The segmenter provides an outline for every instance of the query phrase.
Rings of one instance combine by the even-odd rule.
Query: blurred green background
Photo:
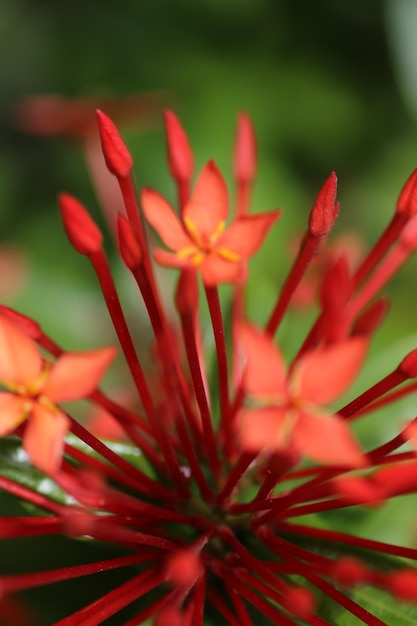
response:
[[[297,0],[157,0],[149,2],[135,0],[58,3],[45,0],[2,0],[0,7],[0,213],[1,241],[23,245],[30,277],[19,297],[6,293],[5,299],[33,314],[53,332],[64,333],[73,342],[100,341],[97,312],[87,314],[94,305],[93,278],[65,242],[56,207],[56,194],[63,189],[74,193],[99,216],[80,141],[24,133],[17,120],[17,110],[28,96],[53,93],[69,98],[118,99],[134,94],[157,92],[160,100],[150,121],[138,111],[138,124],[133,124],[134,106],[130,112],[130,125],[119,125],[135,157],[137,185],[151,185],[174,200],[174,188],[167,175],[160,110],[165,105],[175,108],[192,140],[198,167],[213,156],[229,178],[231,149],[237,111],[244,109],[251,113],[258,135],[260,163],[253,205],[255,212],[281,206],[286,211],[280,227],[280,259],[275,240],[258,266],[267,286],[259,304],[265,307],[283,273],[281,260],[288,254],[287,234],[303,228],[308,211],[323,180],[332,169],[339,174],[339,197],[342,208],[336,231],[359,229],[367,241],[372,242],[390,217],[400,187],[417,164],[417,97],[413,89],[415,73],[413,2],[405,0],[342,1],[318,0],[313,3]],[[411,333],[412,328],[407,289],[411,274],[405,271],[394,285],[403,290],[404,305],[397,312]],[[62,317],[68,317],[74,316],[62,330]]]
[[[260,163],[253,204],[255,212],[281,206],[286,211],[280,227],[280,250],[286,259],[288,233],[301,230],[318,188],[332,169],[339,174],[339,196],[342,208],[336,231],[359,229],[368,242],[374,240],[391,215],[398,191],[417,163],[417,97],[413,91],[413,32],[405,37],[412,21],[413,2],[369,0],[304,2],[299,0],[163,0],[147,1],[74,0],[70,3],[36,0],[1,0],[0,11],[0,224],[2,241],[23,245],[30,278],[17,297],[6,290],[4,299],[33,314],[53,332],[63,333],[72,342],[101,339],[94,304],[93,279],[65,242],[56,207],[57,192],[69,190],[85,202],[97,217],[99,213],[79,141],[25,133],[17,121],[17,110],[29,95],[57,94],[67,98],[119,99],[134,94],[157,92],[161,100],[149,122],[138,107],[138,123],[120,127],[135,157],[137,182],[153,186],[174,200],[174,188],[167,175],[160,110],[166,104],[177,111],[193,143],[198,167],[213,156],[229,176],[230,158],[237,111],[244,109],[251,113],[258,135]],[[274,243],[259,268],[266,281],[273,281],[259,300],[263,307],[275,289],[283,267]],[[397,281],[406,299],[409,276],[405,271]]]
[[[250,304],[252,316],[264,321],[288,265],[291,232],[301,232],[318,189],[331,170],[338,172],[341,212],[334,234],[356,229],[370,245],[391,217],[399,190],[417,163],[417,4],[411,0],[340,0],[197,0],[73,0],[67,3],[50,0],[0,0],[0,293],[3,301],[37,318],[48,332],[70,348],[88,348],[107,342],[110,330],[92,272],[67,244],[57,211],[56,196],[62,190],[70,191],[88,206],[97,220],[104,225],[89,176],[80,140],[25,133],[17,117],[22,103],[32,95],[55,94],[71,99],[86,98],[117,101],[133,94],[156,93],[155,110],[146,109],[145,117],[137,99],[138,123],[134,123],[134,106],[129,107],[128,120],[119,126],[134,156],[137,185],[152,185],[174,202],[176,193],[167,173],[161,110],[166,105],[176,110],[189,134],[199,169],[208,158],[215,158],[231,183],[231,155],[237,111],[249,111],[257,131],[260,161],[253,202],[254,212],[282,206],[285,212],[273,240],[253,265],[257,294]],[[372,382],[387,373],[406,349],[416,346],[415,260],[411,261],[388,289],[394,300],[391,316],[376,341],[384,346],[386,359],[372,359],[367,375]],[[399,536],[383,515],[363,533],[396,541]],[[411,517],[412,501],[395,511],[397,521]],[[135,301],[127,283],[121,283],[125,299]],[[397,429],[402,417],[396,414],[395,422],[386,427],[387,433]],[[299,344],[300,338],[283,338],[283,342]],[[116,273],[122,275],[109,245]],[[403,416],[412,417],[408,403]],[[413,541],[409,528],[405,541]]]

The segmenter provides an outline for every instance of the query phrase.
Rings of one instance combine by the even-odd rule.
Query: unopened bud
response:
[[[386,299],[379,299],[364,311],[357,319],[352,330],[352,336],[361,335],[368,336],[376,330],[383,320],[389,308],[389,301]]]
[[[99,251],[101,247],[103,238],[99,229],[91,217],[86,209],[79,200],[67,193],[61,193],[58,198],[61,215],[64,227],[69,240],[72,245],[79,253],[87,256]]]
[[[241,183],[250,183],[253,179],[255,175],[257,166],[257,151],[255,134],[251,120],[248,114],[243,112],[239,114],[238,119],[237,131],[234,149],[233,169],[236,180]]]
[[[417,168],[416,168],[405,183],[398,198],[396,208],[396,213],[407,218],[411,217],[417,213]]]
[[[174,180],[181,181],[188,181],[192,176],[194,168],[194,160],[192,151],[186,134],[176,115],[171,110],[165,110],[165,126],[167,146],[169,167]]]
[[[398,370],[408,378],[413,378],[417,377],[417,347],[407,355],[399,365]]]
[[[417,248],[417,215],[414,215],[407,223],[401,233],[400,238],[400,245],[408,251],[413,253]]]
[[[119,178],[128,178],[133,167],[133,161],[131,155],[112,120],[105,114],[101,111],[97,110],[97,115],[98,125],[103,152],[107,167],[112,174]]]
[[[332,172],[323,185],[311,210],[309,222],[309,229],[311,234],[316,237],[322,237],[329,233],[333,226],[338,213],[339,206],[336,202],[337,178],[335,172]]]

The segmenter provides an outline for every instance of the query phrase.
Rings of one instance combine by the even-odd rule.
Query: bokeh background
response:
[[[255,212],[280,206],[285,212],[277,237],[254,265],[257,294],[250,303],[251,315],[264,320],[284,273],[290,253],[292,232],[301,232],[318,189],[331,170],[338,172],[341,212],[334,235],[345,230],[360,232],[367,245],[373,242],[392,215],[399,190],[417,163],[417,6],[413,0],[353,0],[337,2],[330,0],[156,0],[72,0],[68,3],[49,0],[1,0],[0,5],[0,294],[3,302],[36,317],[48,332],[71,348],[92,347],[108,341],[109,326],[93,276],[67,244],[57,212],[56,195],[63,189],[79,197],[105,228],[90,179],[82,141],[76,137],[47,134],[31,125],[28,98],[53,93],[76,105],[86,98],[113,112],[135,159],[137,185],[150,185],[175,201],[174,187],[167,174],[161,112],[166,105],[177,111],[193,144],[198,168],[209,158],[215,158],[231,182],[231,154],[237,111],[249,111],[257,131],[260,159],[253,204]],[[416,346],[416,261],[411,261],[387,290],[393,300],[391,316],[375,343],[386,358],[373,358],[366,374],[371,381],[387,373],[406,348]],[[396,532],[383,516],[364,533],[398,540]],[[410,517],[414,502],[397,509],[397,522]],[[114,257],[127,302],[134,299]],[[300,343],[295,330],[290,328],[282,343]],[[405,541],[415,544],[414,527],[409,524]],[[395,421],[381,428],[397,430],[401,414],[395,414]],[[412,417],[409,403],[403,410],[405,416]]]
[[[174,200],[174,190],[166,171],[160,109],[169,105],[179,114],[194,146],[198,167],[213,156],[228,176],[236,115],[242,109],[250,113],[256,126],[260,150],[259,176],[254,195],[254,210],[284,207],[280,245],[260,266],[267,282],[274,271],[273,290],[280,270],[279,254],[285,255],[289,246],[287,234],[302,229],[317,190],[331,169],[339,174],[339,197],[342,208],[336,231],[359,230],[367,242],[373,241],[390,216],[400,187],[417,164],[417,106],[415,54],[416,9],[412,0],[334,2],[323,0],[310,3],[299,0],[156,0],[152,2],[133,0],[59,3],[45,0],[2,0],[0,7],[0,242],[23,246],[26,258],[18,264],[15,285],[26,269],[31,275],[25,290],[14,289],[7,261],[3,275],[5,298],[27,309],[58,332],[72,332],[76,336],[98,332],[96,323],[90,328],[91,315],[78,312],[83,302],[90,306],[90,275],[64,242],[56,207],[57,192],[69,190],[85,202],[97,218],[98,209],[80,141],[69,137],[26,133],[28,122],[22,119],[22,105],[31,95],[54,94],[70,99],[89,98],[106,108],[108,99],[124,103],[127,96],[144,94],[144,103],[138,97],[116,119],[134,155],[138,185],[152,185]],[[411,332],[410,302],[396,311]],[[411,273],[404,272],[395,284],[407,296]],[[75,321],[60,328],[72,309]],[[72,291],[78,292],[75,304]]]

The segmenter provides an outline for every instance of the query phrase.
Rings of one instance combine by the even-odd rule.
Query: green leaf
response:
[[[356,589],[348,594],[350,598],[373,615],[379,619],[385,624],[395,626],[413,626],[417,625],[417,605],[399,601],[388,593],[382,590],[367,586],[363,586]],[[330,599],[323,599],[319,612],[320,616],[336,626],[359,626],[363,625],[363,621],[353,615]]]
[[[153,478],[157,478],[154,468],[149,462],[146,457],[136,445],[126,442],[103,440],[103,443],[113,452],[147,475]],[[66,439],[68,443],[78,450],[82,451],[87,454],[105,461],[102,456],[90,448],[90,446],[77,437],[70,433]]]
[[[19,484],[29,488],[41,494],[54,501],[64,504],[74,504],[75,500],[60,488],[54,481],[32,465],[21,445],[21,440],[16,437],[5,437],[0,439],[0,469],[1,475]],[[32,513],[41,514],[42,511],[30,503],[24,502],[24,506]],[[9,514],[3,503],[3,499],[0,499],[0,513]]]
[[[13,436],[0,438],[0,474],[21,485],[25,486],[50,499],[59,503],[69,505],[76,503],[76,500],[64,491],[50,478],[33,466],[23,449],[19,438]],[[113,442],[105,441],[106,445],[115,453],[148,475],[153,476],[152,470],[146,458],[136,446],[121,442]],[[72,446],[92,456],[102,459],[102,457],[95,452],[81,440],[71,434],[66,439]],[[22,505],[31,513],[37,515],[42,514],[42,510],[30,503],[22,501]],[[8,514],[9,505],[4,498],[0,497],[0,514]],[[7,498],[8,503],[11,498]]]
[[[338,590],[386,624],[390,626],[406,626],[417,625],[417,604],[405,602],[399,600],[384,590],[366,585],[362,585],[355,588],[349,589],[337,587]],[[414,567],[409,560],[362,548],[336,542],[313,540],[290,534],[285,534],[285,538],[310,551],[336,561],[344,557],[354,557],[360,560],[369,568],[380,573],[388,573],[405,568],[409,569]],[[334,600],[313,587],[314,594],[319,600],[318,615],[335,626],[359,626],[364,623]]]

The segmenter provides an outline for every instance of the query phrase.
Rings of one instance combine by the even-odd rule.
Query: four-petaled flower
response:
[[[243,324],[241,330],[241,342],[246,364],[243,382],[245,393],[252,399],[255,406],[242,409],[239,420],[239,436],[243,447],[250,450],[275,449],[286,449],[291,442],[299,452],[317,462],[332,464],[344,464],[355,467],[365,465],[366,461],[348,426],[341,418],[322,408],[338,398],[350,385],[358,372],[366,354],[367,342],[363,337],[349,338],[331,346],[319,348],[300,358],[288,375],[281,353],[270,337],[249,324]]]
[[[143,209],[147,220],[157,232],[164,243],[172,252],[161,249],[154,250],[154,258],[162,265],[181,268],[188,267],[200,268],[205,286],[213,286],[220,283],[237,281],[243,276],[244,266],[242,262],[252,256],[260,247],[269,229],[281,213],[276,211],[237,218],[225,229],[228,210],[228,195],[225,182],[215,163],[210,160],[203,169],[197,181],[193,194],[185,206],[179,219],[170,205],[161,195],[151,189],[145,189],[141,195]]]
[[[63,354],[54,364],[44,360],[34,341],[14,322],[1,315],[0,320],[0,383],[7,391],[0,391],[0,436],[8,435],[26,420],[28,420],[23,437],[25,451],[37,467],[48,473],[53,473],[61,462],[64,439],[70,424],[69,420],[56,403],[81,399],[91,394],[98,385],[101,378],[116,354],[116,349],[112,347],[85,352]]]

